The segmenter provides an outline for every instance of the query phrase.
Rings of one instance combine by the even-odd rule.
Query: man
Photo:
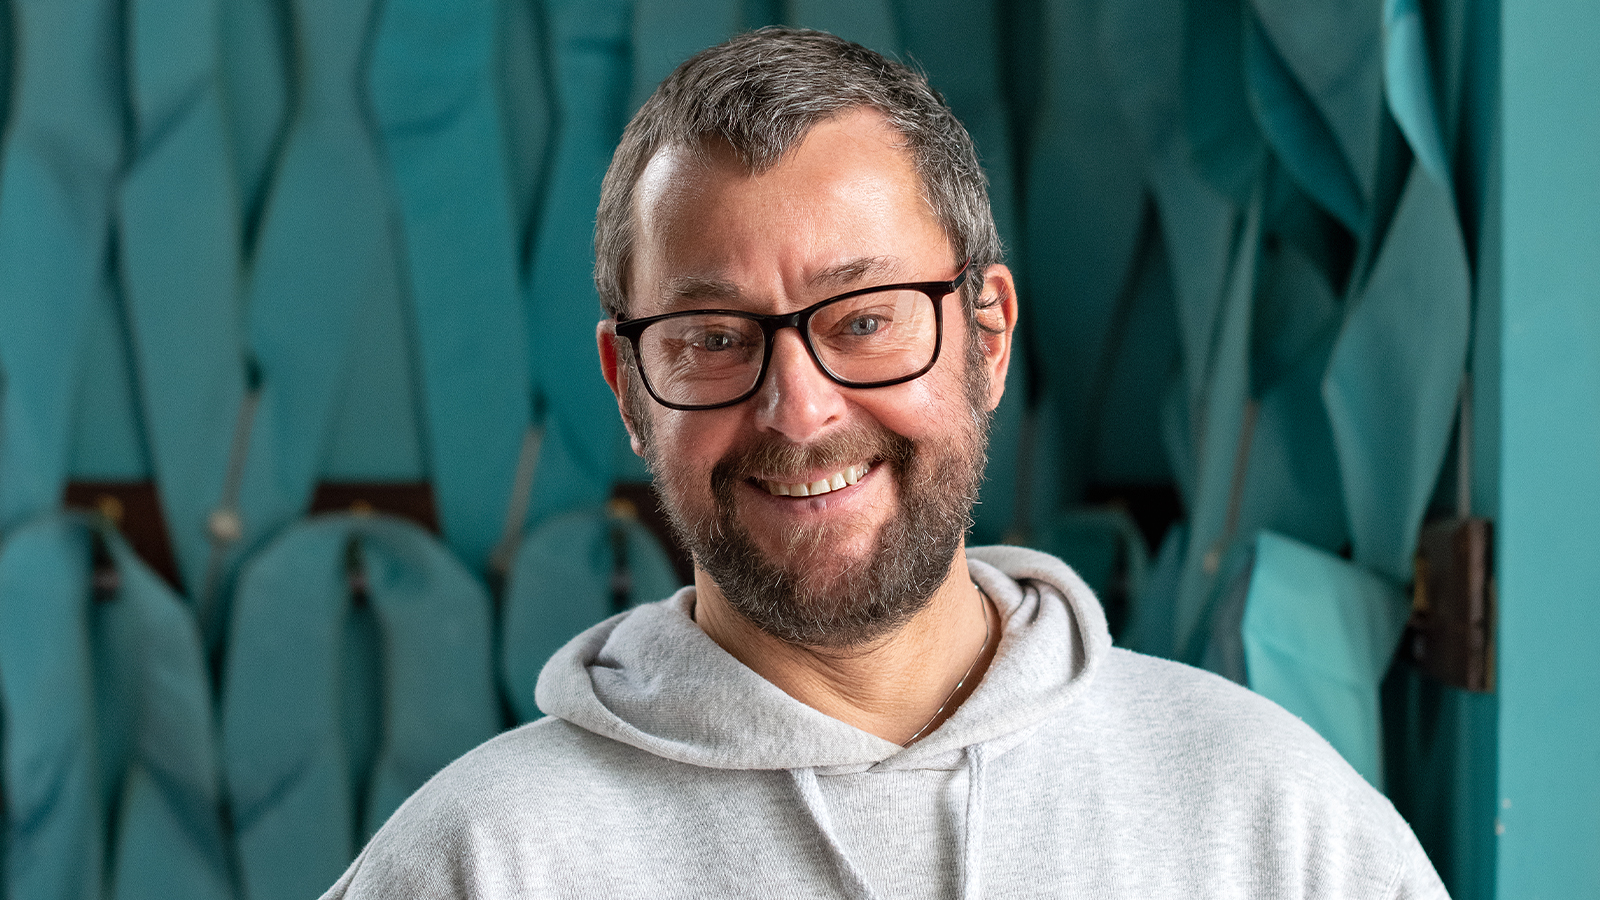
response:
[[[919,76],[862,48],[819,33],[769,29],[701,53],[667,79],[631,122],[605,181],[597,225],[597,281],[608,317],[597,330],[602,372],[696,566],[694,587],[591,628],[552,658],[537,687],[545,718],[486,743],[432,779],[375,837],[328,897],[960,897],[994,896],[1434,898],[1445,892],[1394,809],[1299,721],[1231,682],[1110,647],[1102,612],[1086,586],[1059,560],[1019,548],[964,549],[963,537],[983,465],[987,419],[1002,393],[1017,309],[970,138]]]

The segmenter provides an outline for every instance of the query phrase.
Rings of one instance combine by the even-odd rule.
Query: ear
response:
[[[1018,310],[1014,278],[1008,267],[999,263],[988,266],[983,273],[983,285],[975,316],[980,330],[979,339],[983,347],[985,365],[989,379],[989,409],[994,409],[1000,402],[1004,392]]]
[[[615,333],[615,320],[607,318],[597,323],[596,336],[601,373],[616,398],[620,416],[629,434],[631,446],[636,455],[643,456],[643,448],[639,438],[639,433],[631,417],[627,400],[627,391],[631,389],[631,370],[627,367],[619,365],[618,345],[621,340]]]

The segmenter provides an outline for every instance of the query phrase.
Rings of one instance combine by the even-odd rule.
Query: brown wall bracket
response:
[[[99,513],[122,532],[137,555],[175,589],[181,583],[154,481],[71,481],[64,490],[63,506]],[[310,506],[310,513],[341,512],[378,512],[406,519],[435,534],[439,531],[437,512],[431,486],[425,482],[325,482],[318,485]]]
[[[1427,524],[1422,531],[1416,556],[1412,614],[1405,643],[1412,661],[1425,673],[1439,681],[1468,691],[1493,692],[1495,684],[1495,643],[1496,593],[1493,569],[1493,524],[1484,518],[1454,518]]]

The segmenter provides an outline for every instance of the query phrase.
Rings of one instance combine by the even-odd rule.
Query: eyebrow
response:
[[[699,276],[677,276],[667,280],[661,291],[662,298],[669,308],[683,307],[715,301],[732,301],[742,296],[739,288],[731,282],[719,279]]]
[[[745,296],[738,286],[732,282],[713,277],[690,275],[683,275],[668,279],[662,287],[661,297],[668,310],[680,309],[736,301]],[[867,279],[883,276],[898,270],[898,259],[887,256],[854,258],[820,271],[807,279],[807,287],[820,290],[845,291]]]
[[[812,276],[808,281],[809,286],[817,288],[830,288],[847,289],[870,277],[885,276],[897,270],[897,259],[886,256],[856,258],[823,270]]]

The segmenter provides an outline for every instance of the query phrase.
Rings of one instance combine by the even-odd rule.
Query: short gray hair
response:
[[[878,110],[903,138],[922,183],[925,198],[955,251],[955,265],[970,257],[974,274],[963,293],[970,322],[987,266],[1001,261],[1003,252],[988,200],[987,185],[972,139],[925,76],[868,48],[819,31],[776,27],[746,33],[692,56],[665,79],[629,122],[603,181],[595,231],[595,280],[603,309],[613,319],[627,311],[626,283],[637,237],[634,210],[636,186],[643,169],[661,148],[674,145],[696,152],[720,140],[754,173],[775,166],[816,124],[854,108]]]

